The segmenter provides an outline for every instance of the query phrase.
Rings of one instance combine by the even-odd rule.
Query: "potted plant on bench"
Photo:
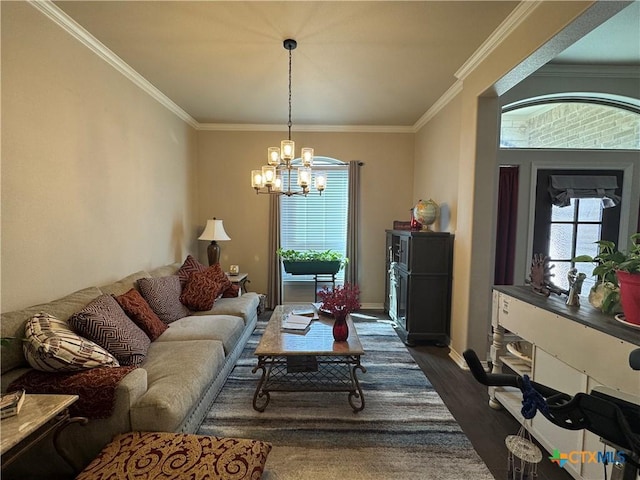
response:
[[[282,260],[285,272],[295,275],[334,274],[335,274],[349,261],[343,254],[330,250],[322,251],[310,250],[300,251],[289,249],[278,249],[276,252]]]
[[[575,257],[573,262],[592,262],[597,263],[591,274],[598,276],[600,281],[593,287],[589,297],[590,302],[605,313],[617,313],[620,309],[620,303],[626,321],[632,323],[640,325],[640,232],[631,236],[631,243],[627,253],[617,250],[615,243],[610,241],[600,241],[596,242],[599,246],[599,252],[597,256],[593,257],[586,255]]]

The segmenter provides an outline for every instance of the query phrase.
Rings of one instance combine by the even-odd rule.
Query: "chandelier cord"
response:
[[[288,88],[288,140],[291,140],[292,114],[292,51],[293,50],[289,49],[289,65]]]

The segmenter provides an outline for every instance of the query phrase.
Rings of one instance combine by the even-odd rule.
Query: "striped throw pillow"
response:
[[[118,367],[119,363],[113,355],[97,344],[75,333],[65,321],[60,320],[52,315],[42,312],[29,319],[25,325],[25,334],[26,338],[23,344],[24,355],[31,367],[37,370],[48,372],[68,372],[79,371],[99,367]]]

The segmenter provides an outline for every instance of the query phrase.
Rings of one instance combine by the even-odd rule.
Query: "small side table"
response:
[[[248,279],[248,273],[240,273],[236,274],[226,273],[227,276],[232,283],[233,284],[239,285],[240,289],[240,294],[247,293],[246,283],[251,283]]]
[[[72,423],[86,424],[89,420],[84,417],[69,417],[68,407],[79,399],[77,395],[53,395],[27,394],[19,414],[1,420],[0,426],[2,430],[2,436],[0,440],[0,454],[2,458],[2,465],[3,469],[49,434],[53,433],[53,443],[58,454],[73,468],[77,471],[77,466],[70,461],[68,455],[58,444],[58,437],[61,431]]]

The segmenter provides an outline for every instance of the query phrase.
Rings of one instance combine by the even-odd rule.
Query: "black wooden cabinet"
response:
[[[419,232],[396,230],[386,230],[386,279],[385,310],[396,323],[398,334],[406,344],[411,344],[422,341],[442,344],[449,344],[450,324],[453,246],[453,235],[445,232]]]

